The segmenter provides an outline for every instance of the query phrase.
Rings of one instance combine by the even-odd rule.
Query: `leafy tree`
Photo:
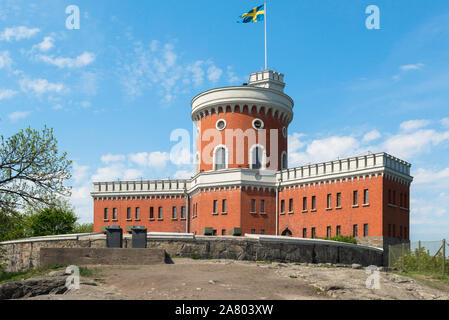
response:
[[[50,235],[69,234],[73,232],[77,218],[73,211],[69,210],[59,207],[47,207],[38,213],[31,216],[30,219],[30,227],[32,236],[43,236]]]
[[[60,154],[57,147],[57,141],[53,135],[53,129],[49,129],[46,127],[40,131],[28,128],[8,138],[0,137],[0,212],[6,213],[10,212],[14,209],[22,208],[26,205],[32,205],[41,204],[52,205],[57,197],[61,195],[66,196],[70,195],[70,188],[64,186],[64,182],[71,177],[70,171],[71,161],[66,158],[66,152]]]
[[[73,233],[92,233],[93,231],[93,223],[82,224],[76,223],[74,229],[73,228]]]
[[[5,241],[23,238],[30,236],[29,221],[29,215],[15,211],[14,211],[7,214],[0,212],[0,242]]]

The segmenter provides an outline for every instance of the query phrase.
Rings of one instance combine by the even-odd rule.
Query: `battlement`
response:
[[[284,75],[280,73],[270,70],[264,70],[266,71],[257,72],[250,74],[249,81],[248,85],[254,87],[268,88],[276,90],[283,92],[285,87],[284,79]]]

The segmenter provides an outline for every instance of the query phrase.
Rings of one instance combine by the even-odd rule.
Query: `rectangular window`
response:
[[[255,234],[255,229],[251,229],[251,234]]]
[[[403,195],[404,194],[400,193],[400,207],[403,207]]]
[[[213,200],[213,213],[216,213],[214,214],[218,213],[218,202],[217,200]]]
[[[264,200],[261,200],[260,207],[260,211],[261,213],[265,213],[264,202]]]
[[[138,207],[136,207],[135,214],[135,220],[140,220],[140,208]]]
[[[227,203],[226,199],[223,199],[222,202],[222,212],[225,213],[227,212]]]
[[[368,224],[364,224],[364,237],[367,237],[368,235]]]
[[[388,236],[390,236],[391,238],[392,232],[391,229],[392,231],[391,224],[388,224]]]
[[[393,233],[392,231],[393,237],[396,237],[396,231],[395,233],[396,227],[395,229],[395,224],[393,224]]]
[[[392,194],[390,188],[388,191],[388,203],[392,203]]]
[[[289,199],[289,212],[293,212],[293,199]]]
[[[404,227],[404,238],[407,239],[408,239],[408,231],[407,227]]]
[[[365,189],[364,192],[364,203],[365,205],[369,204],[369,193],[368,189]]]
[[[327,228],[327,232],[326,235],[327,233],[327,238],[331,238],[332,237],[331,232],[331,226],[328,226]]]
[[[285,201],[283,200],[281,200],[281,213],[284,213],[285,211]]]
[[[154,219],[154,209],[155,208],[151,207],[150,206],[149,217],[150,220]]]
[[[117,208],[113,208],[113,220],[117,220]]]
[[[337,208],[341,208],[341,193],[337,193],[336,204],[336,206]]]
[[[303,197],[303,211],[307,211],[307,197]]]
[[[131,208],[128,207],[127,210],[127,220],[131,220]]]
[[[400,228],[400,232],[399,237],[402,238],[403,238],[403,229],[401,225]]]
[[[329,194],[327,196],[327,207],[328,209],[332,208],[332,196],[333,195]]]
[[[163,219],[163,209],[164,208],[160,207],[158,209],[158,219]]]
[[[356,237],[358,237],[358,225],[353,225],[353,235],[354,239]]]
[[[353,206],[357,206],[358,204],[358,191],[356,190],[354,191],[353,192]]]
[[[312,238],[316,238],[316,231],[315,227],[312,227],[311,233],[312,232],[311,236]]]
[[[186,210],[185,206],[182,206],[181,209],[181,219],[185,219],[186,217],[186,212],[185,208]]]
[[[336,228],[336,233],[337,235],[341,235],[341,226],[338,225]]]
[[[307,228],[303,228],[302,232],[302,236],[303,238],[307,238]]]
[[[394,189],[392,193],[392,198],[393,204],[396,204],[396,192]]]
[[[178,207],[174,206],[172,208],[172,219],[176,219],[177,217],[177,208]]]
[[[311,207],[312,210],[316,210],[316,196],[312,196],[312,209]]]
[[[252,213],[256,212],[255,203],[257,202],[253,199],[251,199],[251,208],[250,208]]]
[[[215,228],[213,231],[213,236],[217,236],[217,231]]]
[[[265,233],[263,228],[262,230],[261,228],[260,234],[263,235]]]
[[[105,208],[104,211],[104,220],[109,220],[108,212],[108,208]]]
[[[226,236],[226,229],[222,229],[222,236]]]

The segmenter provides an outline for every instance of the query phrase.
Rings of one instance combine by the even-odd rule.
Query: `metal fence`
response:
[[[449,275],[448,269],[449,265],[449,243],[444,239],[440,241],[421,241],[388,246],[388,264],[389,268],[396,268],[403,271],[411,271],[445,275]]]

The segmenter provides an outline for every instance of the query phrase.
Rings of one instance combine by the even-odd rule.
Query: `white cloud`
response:
[[[241,80],[233,71],[231,66],[227,66],[227,78],[228,78],[227,82],[235,85],[237,83]]]
[[[193,172],[192,171],[184,170],[180,170],[174,173],[174,179],[189,179],[193,176]]]
[[[0,101],[5,99],[9,99],[16,95],[19,92],[9,89],[0,89]]]
[[[370,142],[379,139],[381,136],[380,132],[376,130],[372,130],[364,135],[362,141],[365,142]]]
[[[441,118],[441,122],[440,120],[442,126],[445,127],[449,128],[449,118],[443,118],[442,120]]]
[[[162,152],[156,151],[158,152],[154,152],[150,153],[144,152],[132,154],[129,155],[129,159],[132,163],[133,162],[142,167],[150,167],[160,169],[164,168],[167,164],[170,158],[168,153],[164,152]]]
[[[441,184],[445,184],[446,190],[449,188],[449,167],[439,171],[434,171],[422,168],[417,169],[413,174],[414,176],[414,184],[420,185],[423,184],[431,184],[435,187],[442,187]]]
[[[32,113],[29,111],[17,111],[8,115],[9,119],[12,121],[16,121],[27,117]]]
[[[108,164],[112,162],[118,162],[125,161],[126,158],[125,155],[117,154],[113,155],[113,154],[102,155],[101,160],[102,162]]]
[[[220,78],[223,72],[222,70],[214,65],[213,65],[209,67],[207,72],[208,74],[208,80],[212,81],[213,82],[217,82]]]
[[[0,40],[4,40],[9,42],[13,40],[18,41],[22,39],[26,39],[30,38],[36,34],[40,31],[38,28],[28,28],[24,26],[18,26],[20,27],[7,28],[2,32],[0,34]]]
[[[10,67],[12,63],[12,58],[11,60],[10,55],[8,51],[4,51],[0,53],[0,69],[4,68],[8,68]]]
[[[299,140],[302,136],[297,134],[296,139],[297,141],[290,142],[291,144],[296,145],[296,151],[289,150],[289,166],[296,166],[319,162],[334,160],[338,158],[353,156],[360,153],[359,149],[360,143],[354,137],[348,136],[332,136],[327,138],[314,140],[312,142],[305,144]],[[300,151],[304,146],[306,147],[305,151]]]
[[[410,131],[422,128],[427,126],[431,123],[430,122],[429,120],[408,120],[410,121],[406,121],[400,124],[400,128],[404,131]]]
[[[66,58],[62,57],[54,58],[49,56],[41,55],[37,56],[38,58],[39,59],[49,64],[54,65],[60,68],[78,68],[86,66],[92,63],[95,59],[95,54],[87,52],[84,52],[79,56],[75,58]]]
[[[400,69],[403,71],[417,70],[421,69],[424,65],[425,64],[419,63],[415,64],[411,64],[400,66]]]
[[[82,182],[87,176],[88,170],[89,170],[89,166],[82,166],[75,162],[73,162],[73,171],[72,178],[76,184],[78,184]]]
[[[20,84],[22,91],[27,92],[27,93],[31,91],[38,95],[40,95],[49,92],[57,92],[57,93],[61,92],[64,88],[64,86],[60,83],[51,83],[49,82],[45,79],[36,79],[32,80],[25,78],[20,81]]]
[[[44,38],[42,42],[33,46],[33,49],[36,49],[42,52],[46,52],[53,48],[54,46],[54,40],[52,37],[48,36]]]
[[[430,129],[428,130],[420,130],[415,132],[409,133],[403,133],[394,135],[389,138],[382,144],[382,148],[388,152],[396,156],[404,158],[408,158],[423,152],[429,151],[431,147],[439,144],[444,141],[449,140],[449,131],[443,132],[438,132],[434,130]]]
[[[123,180],[135,180],[139,178],[143,177],[143,172],[139,170],[135,169],[126,168],[123,164],[117,163],[106,167],[98,168],[96,172],[92,177],[92,181],[113,181],[118,179]]]
[[[178,94],[187,93],[192,87],[196,88],[203,85],[206,80],[214,83],[220,80],[223,73],[222,69],[215,65],[212,60],[197,60],[193,62],[181,62],[179,58],[180,56],[173,43],[161,44],[158,40],[154,40],[147,46],[143,46],[139,41],[136,45],[133,52],[126,57],[126,61],[131,61],[122,65],[119,69],[119,76],[127,94],[133,98],[140,96],[149,88],[154,88],[157,94],[161,96],[163,102],[168,104],[174,100]]]

